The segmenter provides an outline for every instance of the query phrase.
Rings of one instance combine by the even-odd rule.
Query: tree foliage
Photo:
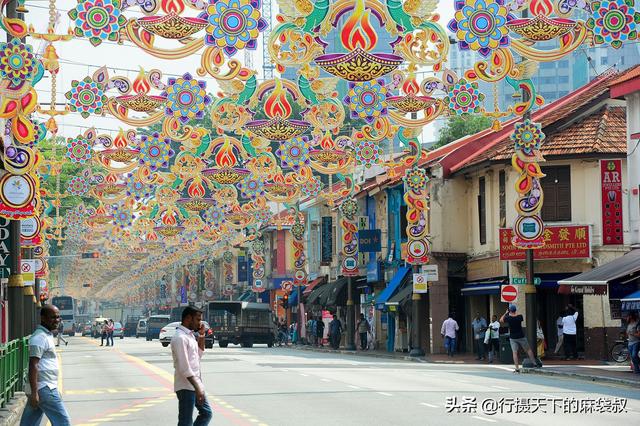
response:
[[[450,117],[444,127],[440,129],[439,136],[434,148],[437,148],[448,144],[463,137],[477,133],[488,128],[492,125],[492,120],[487,117],[479,115],[473,115],[468,117],[460,117],[458,116]]]

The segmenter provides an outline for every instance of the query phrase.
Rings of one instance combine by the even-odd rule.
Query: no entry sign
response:
[[[518,294],[518,290],[516,286],[512,285],[502,285],[501,288],[501,301],[503,302],[510,303],[514,302],[517,298]]]

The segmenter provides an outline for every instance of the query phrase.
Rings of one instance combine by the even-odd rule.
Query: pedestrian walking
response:
[[[487,343],[488,355],[489,363],[493,363],[494,356],[497,359],[499,355],[499,335],[500,323],[498,320],[497,315],[493,315],[491,319],[492,320],[487,329],[486,334],[488,339]]]
[[[447,352],[448,356],[453,357],[456,349],[456,334],[459,329],[458,322],[454,319],[455,313],[450,313],[447,319],[443,323],[441,329],[441,334],[444,339],[444,345]]]
[[[315,346],[317,343],[317,323],[316,319],[312,317],[310,321],[311,339],[311,344]]]
[[[182,312],[181,323],[176,329],[175,334],[171,340],[171,348],[174,366],[174,389],[179,403],[178,408],[178,426],[205,426],[209,424],[213,416],[212,410],[206,398],[204,386],[201,375],[200,362],[205,350],[205,327],[202,321],[202,311],[188,305]],[[198,415],[194,423],[193,418],[194,406],[198,411]],[[193,333],[198,331],[198,337]]]
[[[318,318],[316,322],[316,330],[317,334],[316,335],[318,344],[321,348],[323,346],[323,342],[324,336],[325,325],[321,317],[318,317]]]
[[[107,347],[108,345],[108,320],[105,320],[101,328],[101,342],[100,346],[103,346],[105,339],[107,342]]]
[[[476,316],[472,322],[472,328],[474,335],[474,341],[476,348],[476,360],[485,360],[484,349],[484,335],[487,328],[487,323],[485,319],[481,316],[479,312],[476,312]]]
[[[341,321],[337,317],[334,313],[332,321],[329,324],[329,330],[331,346],[335,351],[340,347],[341,335],[343,330]]]
[[[58,364],[54,341],[52,332],[57,329],[60,318],[59,311],[54,305],[44,305],[40,312],[40,324],[29,338],[29,350],[28,385],[25,390],[28,400],[21,417],[20,426],[30,426],[39,425],[44,414],[48,418],[52,426],[71,426],[71,421],[58,390]]]
[[[560,313],[556,321],[557,335],[557,343],[554,350],[554,355],[558,355],[559,351],[563,344],[563,315],[564,314]]]
[[[65,343],[65,347],[66,346],[68,345],[68,341],[66,339],[65,340],[63,335],[64,329],[64,324],[61,320],[57,328],[57,342],[56,346],[59,346],[61,341]]]
[[[113,340],[114,324],[113,320],[109,319],[107,326],[107,346],[113,346],[114,344]]]
[[[565,355],[565,360],[572,358],[576,361],[578,359],[577,344],[577,328],[576,324],[579,314],[573,305],[568,304],[566,308],[566,315],[562,318],[563,326],[563,336]]]
[[[368,346],[368,334],[371,328],[369,323],[366,319],[363,313],[360,313],[360,317],[357,326],[357,330],[359,334],[360,340],[361,350],[367,350]]]
[[[626,331],[628,339],[628,347],[634,374],[640,374],[640,358],[639,354],[640,348],[640,323],[637,312],[631,312],[627,317],[627,326]]]
[[[523,316],[517,313],[517,306],[514,304],[510,304],[507,310],[503,315],[500,321],[503,323],[508,324],[510,333],[510,344],[512,351],[513,359],[515,368],[514,372],[518,373],[520,372],[519,365],[518,351],[521,347],[528,356],[532,364],[539,368],[542,367],[542,363],[534,357],[533,353],[526,338],[522,327],[522,323],[524,320]]]

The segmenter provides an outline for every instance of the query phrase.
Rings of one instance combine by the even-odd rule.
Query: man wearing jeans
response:
[[[71,422],[58,391],[58,363],[52,331],[56,330],[60,321],[59,309],[52,305],[44,305],[40,312],[41,322],[29,339],[29,359],[28,386],[26,390],[28,401],[23,412],[20,425],[25,426],[39,425],[44,414],[53,426],[70,426]]]
[[[177,328],[175,334],[171,340],[171,348],[175,370],[174,377],[174,387],[179,403],[178,426],[205,426],[209,424],[212,418],[212,410],[206,399],[204,388],[201,377],[200,366],[200,360],[205,350],[205,330],[202,321],[202,311],[189,306],[183,310],[181,324]],[[198,411],[198,415],[194,423],[193,418],[194,406]],[[198,337],[193,333],[198,330]]]
[[[451,357],[454,355],[456,347],[456,333],[459,329],[458,325],[454,318],[454,313],[450,313],[447,319],[443,323],[441,329],[441,334],[444,339],[444,345],[448,355]]]

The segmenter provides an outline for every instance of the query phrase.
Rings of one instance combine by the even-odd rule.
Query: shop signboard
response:
[[[362,230],[358,231],[359,249],[360,253],[369,252],[381,252],[381,229],[375,229],[373,230]]]
[[[333,253],[333,228],[332,219],[331,215],[326,217],[322,217],[321,224],[321,264],[329,265],[332,261]]]
[[[589,225],[550,225],[545,227],[543,235],[544,236],[545,246],[534,250],[534,257],[536,260],[569,259],[591,258],[591,235]],[[500,243],[500,260],[507,261],[524,261],[526,252],[514,246],[512,243],[513,232],[511,228],[501,228],[499,231]]]
[[[422,273],[413,273],[413,293],[428,293],[428,274]]]
[[[623,220],[622,197],[622,161],[619,159],[600,160],[601,180],[601,199],[602,215],[603,245],[619,245],[623,244]]]

